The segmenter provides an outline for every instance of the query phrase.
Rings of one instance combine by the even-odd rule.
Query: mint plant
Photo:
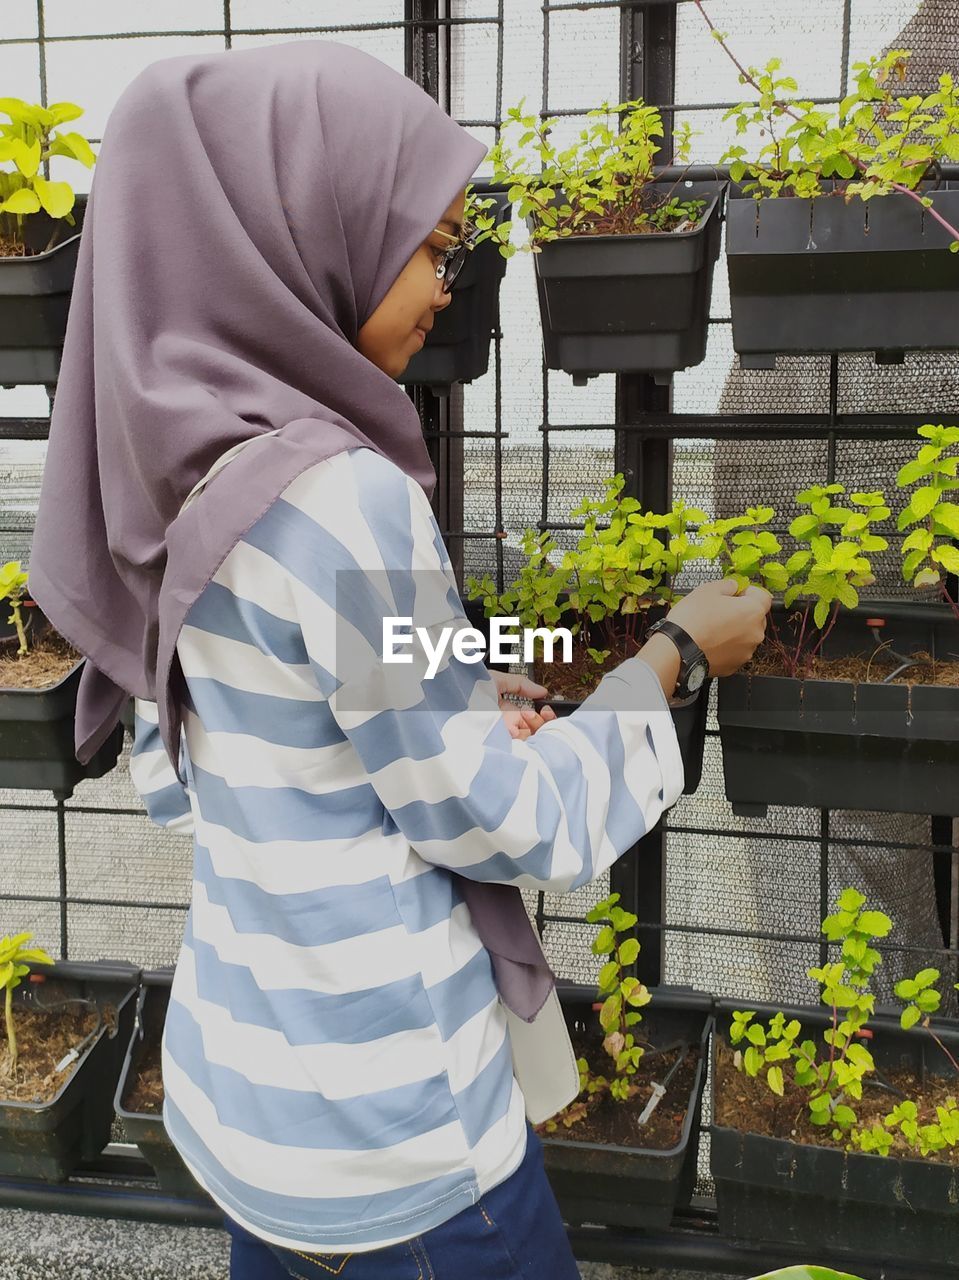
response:
[[[948,578],[959,573],[959,550],[953,541],[959,537],[959,505],[948,496],[959,487],[959,427],[925,423],[917,432],[927,443],[921,445],[915,458],[900,468],[896,483],[899,488],[912,490],[908,503],[897,518],[899,531],[915,526],[901,544],[903,578],[915,587],[939,586],[942,600],[948,603],[959,621],[959,594],[950,592]]]
[[[569,1129],[588,1114],[588,1099],[608,1093],[616,1102],[626,1102],[639,1091],[633,1080],[643,1055],[643,1048],[637,1043],[634,1030],[642,1021],[641,1009],[650,1003],[652,997],[643,983],[625,971],[635,963],[640,951],[640,942],[631,933],[637,923],[638,916],[619,907],[620,894],[614,893],[586,913],[586,923],[600,925],[591,945],[592,954],[606,958],[597,978],[598,992],[602,1000],[597,1017],[604,1034],[603,1047],[613,1066],[608,1076],[593,1072],[586,1058],[577,1058],[580,1080],[580,1092],[576,1099],[544,1124],[545,1132],[556,1132],[560,1125]]]
[[[559,118],[542,119],[525,111],[525,100],[508,109],[497,144],[491,149],[494,182],[506,186],[509,202],[517,204],[520,219],[532,219],[529,239],[520,246],[510,243],[511,222],[482,226],[481,239],[493,238],[507,259],[520,249],[538,253],[544,243],[571,236],[670,232],[694,227],[698,221],[705,202],[681,199],[677,181],[665,195],[654,190],[656,161],[665,133],[659,110],[639,99],[612,105],[607,102],[587,114],[586,124],[570,147],[559,149],[550,136]],[[674,132],[675,148],[672,163],[688,163],[692,135],[688,124]],[[513,134],[519,132],[514,151]]]
[[[87,140],[80,133],[55,131],[59,125],[75,119],[83,114],[83,108],[66,101],[45,107],[40,104],[29,104],[18,97],[0,98],[0,114],[7,117],[7,123],[0,121],[0,163],[13,164],[13,170],[0,170],[0,239],[6,237],[13,245],[15,254],[24,254],[23,221],[25,217],[42,210],[58,221],[44,250],[51,248],[61,234],[62,222],[74,227],[76,220],[71,211],[75,203],[75,194],[69,182],[48,180],[41,173],[41,165],[53,156],[64,156],[77,160],[89,169],[95,162],[95,156]]]
[[[32,939],[32,934],[25,932],[0,939],[0,986],[4,991],[5,1028],[8,1047],[7,1073],[11,1078],[16,1071],[18,1060],[18,1047],[13,1013],[12,996],[14,990],[28,973],[32,963],[53,964],[52,958],[41,948],[28,948],[24,945]]]
[[[626,480],[621,472],[605,481],[605,495],[600,499],[585,498],[570,512],[570,518],[585,521],[575,549],[560,552],[552,536],[526,529],[521,545],[528,560],[508,589],[499,595],[490,576],[466,579],[467,597],[482,600],[487,615],[517,616],[522,626],[554,626],[566,611],[574,615],[569,628],[597,671],[612,654],[620,661],[633,655],[643,645],[651,608],[670,606],[677,598],[672,581],[685,565],[708,554],[694,533],[706,514],[677,500],[667,514],[643,512],[637,499],[620,496]],[[593,683],[595,676],[586,670],[583,683]]]
[[[765,1072],[766,1083],[779,1097],[784,1095],[784,1065],[792,1063],[795,1083],[806,1092],[810,1122],[818,1126],[831,1128],[833,1139],[840,1139],[855,1127],[858,1116],[850,1103],[861,1099],[863,1078],[875,1069],[872,1055],[857,1036],[874,1010],[875,997],[869,990],[871,977],[882,958],[871,942],[888,934],[893,924],[885,913],[863,910],[865,896],[849,887],[838,898],[837,911],[822,922],[822,931],[831,942],[841,943],[841,959],[806,971],[819,984],[821,1001],[832,1009],[832,1027],[823,1032],[824,1047],[808,1037],[801,1040],[802,1024],[779,1011],[765,1027],[754,1021],[754,1011],[734,1012],[730,1038],[733,1045],[746,1044],[736,1055],[735,1066],[754,1078]]]
[[[833,112],[797,96],[798,85],[792,77],[780,74],[782,61],[775,57],[762,69],[744,66],[729,47],[727,33],[719,31],[708,16],[702,0],[694,1],[711,32],[738,70],[740,83],[755,90],[756,100],[736,105],[724,117],[736,121],[737,136],[756,129],[762,142],[752,156],[739,143],[729,147],[721,160],[730,164],[730,176],[757,199],[791,195],[810,197],[823,194],[823,179],[834,179],[846,200],[898,193],[919,203],[950,234],[950,251],[959,252],[959,233],[917,188],[939,163],[959,160],[959,98],[952,75],[942,72],[934,90],[922,95],[898,96],[894,89],[903,82],[910,50],[895,50],[853,65],[854,87]]]
[[[15,626],[19,641],[18,656],[23,656],[29,651],[26,631],[21,610],[21,605],[26,593],[28,576],[21,568],[21,561],[8,561],[0,567],[0,602],[7,600],[12,608],[7,621]]]
[[[782,602],[788,611],[798,601],[800,605],[782,628],[771,618],[768,645],[779,658],[787,675],[796,677],[805,674],[819,655],[834,626],[841,608],[855,609],[859,602],[858,589],[874,582],[870,555],[888,548],[887,540],[873,529],[889,517],[890,511],[881,492],[858,492],[848,495],[848,505],[836,505],[833,500],[846,493],[843,484],[813,485],[797,495],[797,505],[809,508],[792,520],[788,533],[799,546],[782,567],[775,561],[771,578],[767,570],[765,581],[777,586],[785,579]],[[747,577],[756,572],[748,562],[740,566],[740,573]]]
[[[778,1011],[764,1026],[755,1021],[755,1011],[734,1011],[729,1040],[738,1049],[733,1061],[737,1069],[754,1078],[763,1078],[772,1092],[782,1097],[785,1091],[785,1071],[791,1063],[794,1083],[805,1092],[809,1119],[813,1125],[830,1128],[832,1139],[867,1153],[889,1156],[898,1137],[922,1157],[959,1145],[959,1107],[952,1096],[937,1106],[936,1120],[920,1124],[916,1101],[904,1097],[881,1121],[860,1127],[856,1108],[863,1098],[863,1085],[876,1070],[874,1057],[862,1039],[876,1000],[869,987],[881,957],[873,942],[889,934],[893,924],[885,913],[865,909],[865,895],[849,887],[838,898],[836,911],[822,922],[822,931],[830,942],[841,946],[840,959],[806,971],[819,984],[821,1001],[832,1010],[832,1025],[822,1032],[821,1044],[803,1035],[801,1022]],[[895,992],[905,1003],[900,1025],[906,1030],[920,1023],[942,1050],[959,1077],[959,1064],[930,1026],[928,1017],[940,1007],[940,996],[933,986],[940,971],[929,968],[896,983]]]

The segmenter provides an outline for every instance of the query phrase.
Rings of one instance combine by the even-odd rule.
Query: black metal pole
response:
[[[624,99],[642,98],[649,104],[673,102],[674,86],[676,4],[661,4],[649,7],[624,9],[621,15],[621,91]],[[623,907],[637,913],[643,919],[661,922],[665,917],[665,880],[666,836],[659,825],[611,869],[610,890],[620,893]],[[664,511],[671,500],[672,482],[672,439],[648,436],[641,431],[616,431],[616,470],[626,473],[625,493],[637,498],[644,507]],[[657,384],[651,375],[641,373],[617,376],[616,403],[616,424],[634,424],[646,413],[668,414],[671,409],[671,386]],[[641,950],[636,973],[648,985],[657,985],[663,977],[663,931],[639,931]],[[673,125],[672,112],[664,112],[664,137],[671,138]]]

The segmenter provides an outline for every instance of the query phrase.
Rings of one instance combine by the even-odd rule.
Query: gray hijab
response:
[[[120,96],[107,122],[87,203],[29,569],[29,590],[60,633],[87,657],[77,699],[75,742],[77,759],[86,763],[114,729],[128,695],[156,701],[165,750],[178,771],[183,681],[175,646],[185,615],[233,547],[300,472],[357,444],[385,455],[432,495],[435,479],[417,413],[405,391],[355,349],[356,335],[482,158],[486,150],[411,81],[358,49],[326,41],[306,40],[157,61],[137,76]],[[492,958],[502,998],[518,1015],[530,1021],[549,994],[552,980],[516,889],[460,881],[477,928]],[[230,462],[230,500],[182,502],[219,456],[235,444],[277,431]]]

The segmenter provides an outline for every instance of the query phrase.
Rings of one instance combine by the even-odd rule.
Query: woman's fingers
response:
[[[557,718],[554,710],[549,707],[543,707],[539,714],[533,707],[514,707],[504,710],[503,715],[512,736],[521,740],[529,737],[546,723]]]

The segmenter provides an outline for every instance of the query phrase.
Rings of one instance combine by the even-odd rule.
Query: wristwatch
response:
[[[674,697],[680,699],[690,698],[696,695],[702,687],[709,673],[709,662],[705,654],[684,629],[667,619],[661,619],[650,626],[646,633],[647,639],[654,634],[661,633],[674,642],[682,659]]]

